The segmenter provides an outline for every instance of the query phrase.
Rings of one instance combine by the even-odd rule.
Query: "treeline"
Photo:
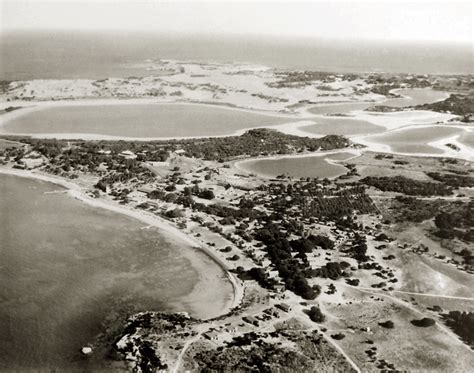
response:
[[[57,157],[64,152],[71,159],[72,163],[77,162],[82,165],[87,165],[88,162],[99,164],[108,158],[115,158],[124,151],[130,151],[136,155],[138,161],[166,161],[169,155],[169,151],[176,149],[172,142],[146,141],[135,141],[113,140],[107,141],[103,140],[99,141],[64,140],[48,139],[19,138],[19,141],[31,145],[32,149],[39,152],[49,159]]]
[[[396,196],[392,201],[392,205],[390,208],[394,217],[397,222],[417,222],[417,223],[434,218],[447,203],[439,200],[430,201],[424,200],[409,196]]]
[[[400,176],[389,177],[385,176],[381,177],[369,176],[360,180],[363,184],[369,185],[385,192],[385,191],[402,193],[408,195],[431,196],[442,196],[451,195],[453,191],[453,188],[442,183],[415,180]]]
[[[441,315],[444,321],[455,333],[459,335],[461,339],[473,349],[474,349],[474,313],[472,312],[450,311],[449,313]]]
[[[365,236],[362,236],[358,234],[356,234],[353,241],[353,245],[351,247],[348,251],[352,258],[356,260],[361,263],[365,262],[369,262],[370,258],[367,254],[367,249],[368,249]]]
[[[448,174],[446,173],[442,174],[438,172],[427,172],[426,174],[431,178],[437,181],[445,184],[454,188],[467,187],[474,187],[474,177],[466,175],[458,174]]]
[[[275,82],[265,83],[270,87],[275,88],[292,87],[299,86],[312,85],[314,81],[322,81],[325,83],[330,83],[336,81],[333,73],[328,72],[306,71],[289,71],[275,74],[279,77],[279,80]],[[348,80],[351,78],[348,74]]]
[[[438,230],[435,234],[439,237],[447,239],[459,238],[468,242],[474,242],[474,202],[470,201],[469,203],[462,204],[459,208],[450,212],[444,211],[440,213],[435,217],[434,222]]]
[[[137,161],[166,161],[171,151],[184,150],[187,156],[210,160],[224,160],[246,156],[254,156],[278,154],[289,154],[297,152],[338,149],[346,147],[352,144],[346,137],[335,135],[329,135],[318,139],[289,135],[270,129],[252,129],[240,136],[234,136],[214,138],[148,141],[95,141],[36,139],[25,137],[10,137],[15,140],[31,145],[33,150],[37,151],[49,159],[55,159],[67,150],[67,157],[72,168],[76,165],[88,166],[92,170],[108,158],[116,159],[119,154],[124,151],[130,151],[135,154]]]
[[[350,263],[344,262],[328,262],[323,266],[317,269],[312,270],[312,275],[316,277],[328,278],[334,280],[336,280],[342,277],[347,277],[348,275],[346,271],[350,266]]]
[[[166,161],[172,151],[183,150],[187,156],[211,160],[222,160],[239,157],[272,154],[286,154],[305,151],[327,150],[346,147],[350,145],[350,141],[341,136],[331,135],[318,139],[286,135],[276,131],[267,129],[255,129],[247,132],[241,136],[235,136],[218,138],[152,141],[147,142],[137,141],[93,141],[42,139],[37,139],[25,137],[13,137],[18,141],[30,145],[30,150],[35,151],[48,159],[49,163],[47,171],[65,176],[72,176],[78,172],[87,172],[101,175],[101,185],[110,185],[118,181],[125,181],[136,177],[144,181],[152,175],[141,162],[158,162]],[[8,159],[13,159],[19,163],[25,154],[23,148],[6,150],[2,153]],[[200,197],[212,199],[209,191],[203,191]],[[122,153],[127,151],[132,153]]]
[[[199,158],[207,160],[214,160],[221,161],[246,156],[254,157],[262,155],[283,154],[290,154],[296,152],[337,149],[346,147],[350,145],[350,141],[346,137],[335,135],[329,135],[318,139],[288,135],[269,129],[252,129],[240,136],[186,140],[179,141],[181,148],[186,151],[186,156]]]

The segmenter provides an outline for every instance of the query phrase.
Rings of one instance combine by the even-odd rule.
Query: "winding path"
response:
[[[207,328],[203,328],[192,338],[187,340],[180,352],[177,358],[174,366],[172,370],[171,369],[171,373],[178,373],[185,353],[190,346],[199,339],[200,339],[202,335],[208,328],[206,327]]]
[[[474,301],[474,297],[463,297],[447,295],[428,293],[411,292],[398,290],[393,290],[386,292],[380,289],[356,286],[349,285],[345,284],[340,284],[342,285],[356,289],[361,289],[376,293],[380,293],[384,295],[395,293],[405,294],[410,295],[424,296],[441,298],[456,299],[461,300]]]
[[[326,334],[319,329],[319,332],[322,334],[326,341],[332,345],[346,360],[354,369],[357,373],[361,373],[360,369],[357,365],[352,359],[336,341]]]

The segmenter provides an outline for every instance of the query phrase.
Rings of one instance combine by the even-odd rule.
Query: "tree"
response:
[[[176,208],[176,209],[169,210],[164,214],[169,218],[177,218],[182,217],[184,216],[184,212],[180,209]]]
[[[416,326],[419,327],[429,327],[435,325],[435,320],[434,320],[430,318],[421,318],[423,319],[416,320],[412,320],[411,323]]]
[[[198,196],[201,198],[211,200],[215,198],[214,192],[208,189],[203,189],[199,194]]]
[[[393,321],[389,320],[387,320],[387,321],[379,323],[379,325],[385,328],[393,329],[394,328],[394,324]]]
[[[95,183],[95,188],[99,189],[100,190],[105,193],[107,192],[107,185],[101,180],[100,179],[97,183],[96,185]]]
[[[325,321],[325,317],[324,315],[318,306],[314,306],[308,311],[308,315],[312,321],[317,323],[321,323]]]

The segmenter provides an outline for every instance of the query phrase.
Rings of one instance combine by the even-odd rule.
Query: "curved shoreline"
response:
[[[100,208],[124,215],[142,222],[148,225],[162,230],[164,234],[185,242],[193,247],[199,248],[202,252],[216,263],[225,273],[233,289],[233,297],[232,302],[224,307],[217,317],[227,314],[241,303],[244,292],[244,287],[234,275],[229,271],[229,267],[211,251],[200,242],[176,227],[171,223],[158,216],[150,214],[144,211],[136,210],[130,207],[125,207],[116,205],[103,200],[95,199],[86,195],[79,185],[62,179],[47,175],[40,174],[25,170],[19,170],[0,167],[0,174],[10,175],[20,177],[35,179],[51,183],[65,188],[70,196],[77,199],[86,204],[95,208]],[[211,319],[217,316],[213,316],[205,319]]]

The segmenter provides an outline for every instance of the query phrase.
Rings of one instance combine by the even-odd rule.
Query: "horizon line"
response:
[[[89,34],[94,33],[99,34],[124,33],[134,35],[141,34],[158,35],[166,37],[186,37],[216,39],[231,38],[235,39],[242,38],[250,38],[254,41],[260,39],[264,40],[277,37],[284,41],[310,41],[314,40],[330,42],[364,42],[396,44],[432,44],[430,45],[450,44],[454,46],[459,46],[474,47],[474,40],[453,40],[443,39],[439,40],[431,39],[423,39],[391,38],[389,39],[377,37],[370,38],[364,37],[353,37],[349,38],[345,37],[328,36],[294,35],[285,35],[270,33],[237,33],[228,32],[224,33],[200,32],[165,30],[159,30],[137,29],[130,30],[114,28],[106,29],[74,29],[70,28],[66,29],[54,28],[33,28],[23,27],[21,28],[14,28],[4,29],[0,28],[0,38],[4,35],[18,33],[42,32],[46,33],[50,32],[61,33],[78,33]]]

